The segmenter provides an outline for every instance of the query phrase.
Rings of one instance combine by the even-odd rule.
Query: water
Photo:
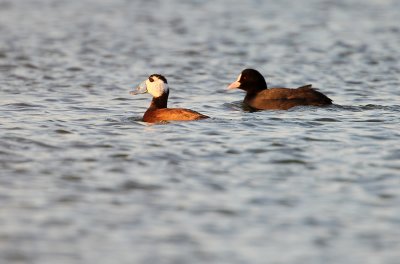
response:
[[[45,0],[23,1],[0,0],[0,263],[325,263],[397,263],[400,256],[400,132],[399,119],[400,27],[398,23],[400,2],[387,0],[311,1],[149,1],[105,0],[65,1]],[[325,108],[301,107],[285,111],[247,112],[241,108],[242,92],[225,92],[225,88],[245,67],[254,67],[265,75],[270,85],[298,86],[311,83],[334,100],[335,105]],[[213,118],[196,122],[149,125],[139,120],[152,99],[147,95],[130,96],[127,91],[153,73],[162,73],[167,77],[171,88],[169,105],[194,109]]]

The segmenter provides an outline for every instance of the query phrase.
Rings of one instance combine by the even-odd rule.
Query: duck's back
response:
[[[256,109],[264,110],[265,109],[279,109],[286,110],[293,107],[305,105],[320,106],[332,104],[332,100],[323,94],[310,87],[312,85],[306,85],[296,89],[286,88],[274,88],[266,89],[258,93],[254,96],[249,98],[245,98],[245,103]]]
[[[179,108],[163,108],[161,109],[148,109],[145,113],[143,117],[143,121],[151,123],[153,123],[165,121],[188,121],[209,118],[208,116],[199,113],[195,111],[189,109]]]

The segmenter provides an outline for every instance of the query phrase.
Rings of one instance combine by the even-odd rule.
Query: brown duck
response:
[[[312,88],[311,84],[299,87],[294,89],[290,88],[267,88],[267,84],[264,78],[257,70],[251,69],[244,69],[237,80],[228,86],[228,89],[233,89],[237,88],[246,91],[246,95],[244,99],[244,103],[253,109],[256,110],[277,109],[286,110],[296,106],[324,106],[332,104],[332,100],[320,92]]]

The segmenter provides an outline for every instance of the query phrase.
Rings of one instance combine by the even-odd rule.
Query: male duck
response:
[[[137,87],[135,91],[131,91],[130,94],[134,95],[144,93],[150,93],[153,97],[152,101],[149,107],[145,113],[142,120],[145,122],[154,123],[166,121],[186,121],[204,119],[209,117],[192,110],[188,109],[180,108],[167,108],[167,104],[169,93],[169,89],[167,79],[163,76],[159,74],[152,74],[144,81]]]

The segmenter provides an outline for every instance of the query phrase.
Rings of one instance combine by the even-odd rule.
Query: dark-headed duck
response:
[[[244,99],[244,103],[256,110],[277,109],[286,110],[293,107],[309,105],[314,106],[323,106],[332,104],[332,100],[320,92],[313,89],[311,84],[299,87],[294,89],[290,88],[267,88],[267,84],[264,78],[257,70],[251,69],[244,69],[237,80],[228,86],[228,89],[233,89],[238,88],[246,91],[246,95]]]
[[[145,113],[142,120],[146,122],[153,123],[167,121],[186,121],[204,119],[209,117],[199,113],[195,111],[189,109],[179,108],[167,108],[167,104],[169,93],[169,89],[167,81],[165,77],[159,74],[152,74],[144,81],[137,87],[135,91],[131,91],[130,94],[134,95],[144,93],[150,93],[153,97],[152,101],[149,107]]]

